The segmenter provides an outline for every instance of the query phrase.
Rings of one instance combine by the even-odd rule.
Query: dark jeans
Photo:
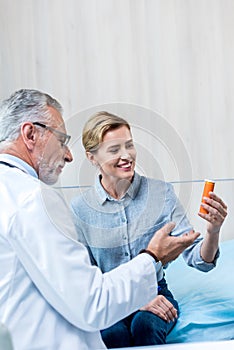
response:
[[[171,331],[175,324],[176,320],[169,323],[165,321],[156,315],[151,312],[147,311],[141,311],[139,310],[122,320],[118,322],[112,326],[106,329],[101,331],[103,341],[108,348],[116,348],[137,346],[152,345],[165,344],[167,334]],[[174,298],[172,294],[168,289],[164,277],[159,283],[159,293],[165,296],[173,305],[178,311],[178,303]]]

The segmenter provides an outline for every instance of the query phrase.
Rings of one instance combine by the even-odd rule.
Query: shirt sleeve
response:
[[[154,263],[147,256],[143,254],[107,273],[102,274],[99,268],[91,265],[87,250],[84,246],[75,239],[75,229],[69,208],[59,195],[55,193],[52,189],[42,192],[36,189],[24,202],[12,218],[8,234],[8,241],[32,281],[41,294],[54,309],[76,327],[88,331],[93,331],[106,328],[146,304],[156,296],[156,288],[157,282]]]
[[[81,225],[80,223],[80,219],[81,220],[78,213],[80,204],[81,203],[77,202],[78,196],[71,201],[71,209],[73,221],[76,229],[76,233],[77,235],[76,239],[86,247],[88,251],[90,259],[92,265],[94,265],[98,266],[98,265],[93,255],[92,250],[89,245],[85,236],[82,223]]]

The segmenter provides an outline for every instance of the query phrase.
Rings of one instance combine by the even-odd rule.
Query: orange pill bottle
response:
[[[205,180],[204,188],[203,192],[202,197],[202,203],[206,203],[204,199],[203,198],[204,197],[209,197],[209,192],[212,192],[214,190],[215,182],[211,180]],[[204,209],[201,205],[200,208],[199,212],[202,213],[206,214],[208,213],[206,209]]]

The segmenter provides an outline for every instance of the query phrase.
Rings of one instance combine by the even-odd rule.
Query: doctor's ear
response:
[[[35,145],[36,141],[36,133],[34,125],[30,122],[26,122],[21,125],[21,136],[24,142],[28,149],[32,150]]]
[[[88,151],[86,153],[87,158],[91,163],[92,165],[97,167],[98,165],[98,163],[95,159],[95,158],[94,154]]]

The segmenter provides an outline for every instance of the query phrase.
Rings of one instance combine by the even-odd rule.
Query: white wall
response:
[[[66,167],[60,185],[84,185],[92,183],[93,171],[85,160],[80,143],[80,137],[83,124],[87,117],[96,110],[105,109],[114,112],[120,113],[132,123],[134,135],[139,152],[139,170],[150,176],[163,178],[169,181],[199,180],[204,178],[227,179],[232,178],[234,173],[234,162],[232,158],[232,141],[234,126],[234,65],[234,0],[228,0],[19,0],[0,0],[0,41],[1,45],[0,58],[0,99],[6,98],[13,91],[20,88],[38,88],[51,94],[63,104],[69,132],[73,135],[72,149],[75,160],[73,164]],[[189,217],[197,228],[204,230],[204,223],[197,216],[202,189],[201,182],[176,184],[175,189],[188,211]],[[234,238],[232,230],[234,203],[234,181],[217,181],[216,190],[229,205],[229,215],[223,229],[223,239]],[[70,197],[73,190],[66,190]]]

